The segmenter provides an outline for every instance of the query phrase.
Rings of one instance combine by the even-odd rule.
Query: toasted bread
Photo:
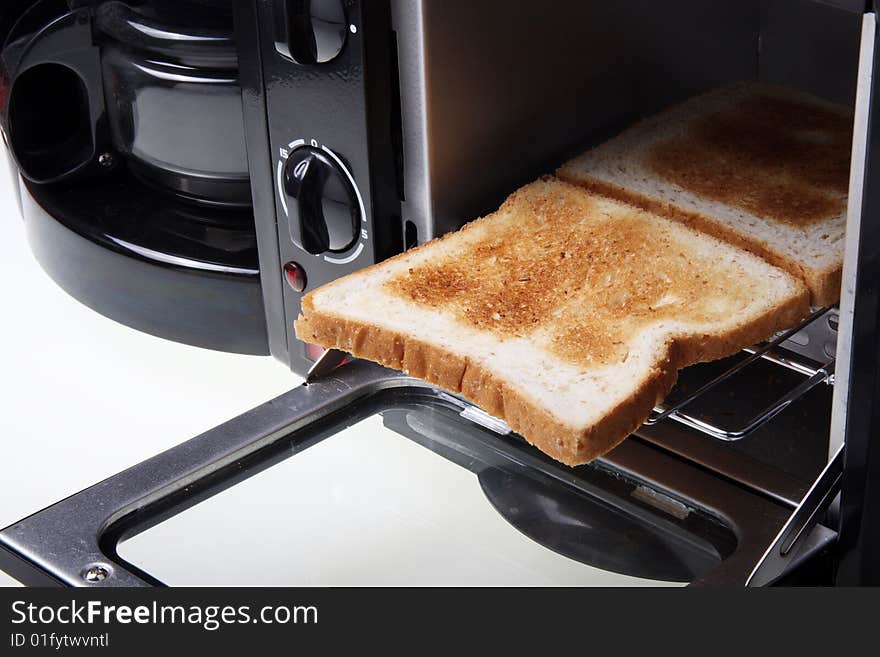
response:
[[[463,229],[333,282],[305,295],[295,329],[299,339],[352,353],[424,379],[461,395],[504,420],[527,440],[560,461],[572,465],[587,462],[615,446],[646,419],[655,403],[669,392],[681,367],[726,356],[791,324],[808,312],[808,293],[801,281],[751,254],[681,224],[548,177],[524,187],[512,194],[497,212],[466,225]]]
[[[839,299],[842,270],[853,115],[851,110],[799,92],[760,83],[743,83],[701,95],[641,122],[611,140],[563,165],[556,174],[562,179],[686,223],[754,253],[802,279],[810,289],[812,305],[830,305]]]

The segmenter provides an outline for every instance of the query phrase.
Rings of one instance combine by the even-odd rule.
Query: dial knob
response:
[[[298,64],[309,65],[321,64],[331,61],[343,50],[347,35],[347,21],[342,0],[287,0],[287,16],[288,46],[290,55]]]
[[[289,200],[289,224],[291,239],[309,253],[317,255],[326,252],[343,252],[350,248],[357,239],[361,217],[356,193],[347,175],[333,159],[321,149],[305,146],[294,150],[288,157],[284,172],[284,188]]]

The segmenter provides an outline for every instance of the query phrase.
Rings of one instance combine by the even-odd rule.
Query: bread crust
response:
[[[565,165],[557,171],[557,177],[564,181],[584,188],[594,193],[620,201],[680,222],[699,231],[758,255],[769,263],[791,274],[805,283],[810,292],[810,304],[814,306],[829,306],[839,301],[842,276],[842,261],[823,269],[808,268],[774,249],[765,242],[739,232],[726,224],[704,214],[682,208],[676,205],[585,174],[573,172]]]
[[[802,285],[800,293],[791,297],[773,313],[768,313],[722,334],[689,334],[670,339],[643,381],[636,385],[628,396],[588,428],[574,427],[560,421],[539,404],[499,376],[489,367],[451,350],[372,323],[351,320],[341,315],[316,309],[310,295],[304,296],[301,314],[294,324],[297,337],[302,340],[338,349],[408,373],[464,397],[489,413],[505,420],[511,428],[553,458],[572,466],[588,462],[612,449],[640,426],[650,414],[653,407],[667,395],[677,380],[678,370],[692,364],[726,357],[794,323],[807,314],[809,293]]]

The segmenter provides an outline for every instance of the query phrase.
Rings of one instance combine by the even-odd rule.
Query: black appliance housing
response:
[[[747,439],[735,432],[697,430],[682,410],[659,415],[609,456],[571,471],[542,457],[465,403],[368,363],[347,363],[329,379],[306,386],[0,532],[0,565],[25,581],[81,585],[156,584],[155,578],[116,555],[115,543],[333,433],[366,413],[381,413],[387,426],[477,473],[499,511],[505,494],[575,509],[574,495],[625,510],[629,522],[669,523],[669,506],[632,505],[634,490],[693,509],[694,517],[668,531],[707,531],[720,566],[689,573],[704,584],[789,582],[876,584],[880,581],[880,417],[878,372],[880,325],[880,139],[877,135],[877,6],[855,0],[755,0],[748,2],[593,3],[560,0],[552,13],[536,3],[378,0],[106,1],[17,0],[1,8],[3,132],[21,174],[22,205],[34,254],[63,287],[96,309],[140,329],[192,344],[273,356],[303,374],[321,352],[295,339],[292,326],[304,292],[445,232],[496,206],[507,192],[640,117],[714,85],[754,78],[787,84],[856,107],[845,279],[840,311],[818,310],[813,322],[833,325],[838,344],[831,360],[805,368],[788,357],[799,348],[782,338],[764,355],[808,378],[790,385]],[[756,356],[730,394],[741,408],[766,402],[766,360]],[[679,400],[711,378],[727,381],[726,362],[684,375]],[[542,543],[556,540],[543,515],[519,529]],[[575,558],[606,562],[580,545],[554,546]],[[109,574],[99,582],[83,580],[83,571],[97,564]],[[641,562],[614,566],[626,572],[646,572]],[[59,112],[61,98],[73,98],[74,113]]]
[[[41,1],[5,3],[0,12],[3,41],[1,126],[21,179],[21,203],[31,247],[42,265],[62,287],[89,306],[127,325],[168,338],[211,348],[257,354],[269,353],[250,191],[231,3],[163,2],[139,3]]]

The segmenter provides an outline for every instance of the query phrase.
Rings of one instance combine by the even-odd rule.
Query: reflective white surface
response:
[[[29,248],[16,200],[5,152],[0,147],[0,345],[0,528],[239,414],[299,384],[301,380],[273,358],[234,355],[181,345],[130,329],[104,317],[76,301],[55,284],[38,265]],[[0,572],[0,585],[16,585],[15,581]]]
[[[296,585],[300,586],[393,585],[459,586],[506,585],[643,585],[651,581],[596,569],[546,549],[511,526],[488,502],[475,474],[383,426],[381,416],[372,416],[120,544],[119,555],[170,585]]]

